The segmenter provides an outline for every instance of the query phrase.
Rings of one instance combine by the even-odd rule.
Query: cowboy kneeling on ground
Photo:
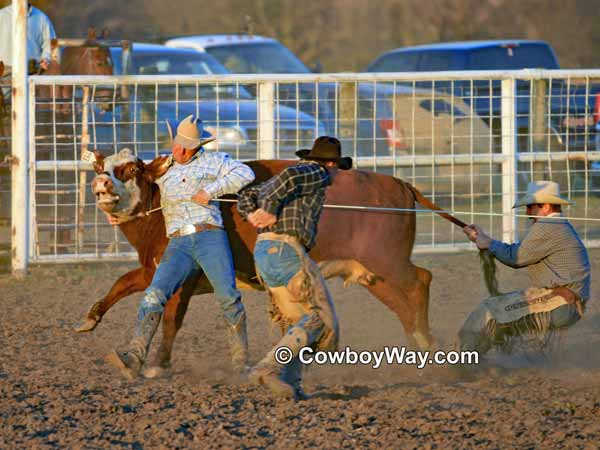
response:
[[[590,297],[590,265],[587,251],[574,228],[562,214],[561,206],[573,203],[562,197],[557,183],[548,181],[529,182],[526,195],[517,201],[514,207],[526,206],[531,226],[522,240],[513,244],[508,244],[491,238],[478,225],[469,225],[462,230],[480,250],[486,249],[503,264],[513,268],[527,267],[531,287],[524,291],[518,291],[486,299],[471,313],[460,330],[458,337],[460,350],[475,350],[483,354],[490,350],[493,345],[501,344],[506,336],[533,333],[545,333],[551,330],[569,327],[581,318],[585,303]]]

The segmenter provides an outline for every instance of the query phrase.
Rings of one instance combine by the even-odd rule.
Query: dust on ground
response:
[[[600,312],[593,299],[584,319],[566,334],[560,363],[549,366],[527,360],[504,369],[485,370],[465,380],[447,367],[382,366],[377,371],[364,366],[312,367],[305,374],[305,390],[316,394],[312,400],[296,403],[275,401],[265,389],[248,385],[229,376],[227,350],[217,304],[211,295],[194,297],[174,347],[172,376],[168,379],[125,381],[102,360],[113,346],[126,342],[131,335],[139,294],[125,299],[111,309],[93,333],[77,334],[71,330],[93,302],[102,297],[119,276],[133,265],[35,267],[23,283],[5,274],[0,276],[0,448],[307,448],[597,448],[600,437]],[[440,348],[447,348],[467,314],[486,295],[476,254],[417,256],[414,261],[434,272],[429,319]],[[340,282],[330,283],[342,326],[341,345],[357,350],[379,350],[385,346],[406,344],[400,322],[362,287],[343,288]],[[266,318],[266,296],[260,292],[243,292],[247,307],[252,361],[258,361],[278,337]],[[527,275],[503,268],[500,272],[500,288],[524,287]],[[600,251],[591,251],[593,269],[600,263]],[[594,278],[593,291],[598,292],[600,282]]]

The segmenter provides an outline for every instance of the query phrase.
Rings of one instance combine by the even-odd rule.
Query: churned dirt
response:
[[[501,359],[502,367],[482,369],[463,377],[447,366],[427,367],[423,371],[409,366],[387,365],[376,370],[359,366],[313,367],[306,373],[305,388],[317,396],[300,403],[275,401],[264,388],[249,386],[229,375],[227,350],[216,303],[212,296],[195,296],[174,348],[173,374],[167,379],[126,381],[102,360],[110,349],[130,339],[139,294],[125,299],[111,310],[93,333],[77,334],[71,330],[95,300],[103,296],[115,280],[131,266],[119,265],[37,267],[22,283],[0,274],[0,449],[47,448],[409,448],[598,448],[600,437],[600,310],[593,298],[585,318],[565,335],[562,357],[550,366],[534,359]],[[486,295],[475,253],[457,255],[419,256],[414,260],[433,271],[430,317],[433,331],[443,349],[448,347],[467,313]],[[387,345],[403,345],[406,341],[399,321],[361,287],[343,288],[340,282],[332,282],[332,288],[342,327],[341,344],[357,350],[378,350]],[[249,318],[252,359],[256,362],[277,338],[266,317],[266,295],[256,292],[243,292]],[[501,270],[501,287],[523,287],[526,280],[525,274]],[[600,263],[600,251],[591,251],[594,269]],[[598,293],[600,282],[595,276],[593,290]]]

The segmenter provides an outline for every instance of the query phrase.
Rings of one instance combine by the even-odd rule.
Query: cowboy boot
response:
[[[292,358],[289,364],[295,364],[294,359],[298,358],[299,351],[308,343],[308,335],[302,327],[296,326],[290,329],[275,346],[251,371],[249,375],[249,380],[255,384],[265,384],[276,396],[291,399],[297,399],[296,394],[296,387],[287,380],[282,378],[282,368],[283,364],[278,363],[275,358],[277,350],[282,347],[287,347],[291,352]]]
[[[108,363],[119,369],[124,376],[130,380],[137,377],[145,361],[151,341],[157,329],[161,319],[162,312],[150,312],[137,324],[135,337],[123,348],[113,351],[107,355],[106,360]]]
[[[243,310],[236,324],[232,325],[226,320],[226,326],[230,350],[232,366],[235,372],[242,374],[248,369],[248,343],[246,319],[246,315]]]
[[[283,381],[290,385],[294,388],[294,397],[296,401],[307,400],[311,398],[311,395],[305,393],[301,385],[302,381],[302,371],[303,367],[298,357],[296,357],[288,364],[282,367],[280,377]]]

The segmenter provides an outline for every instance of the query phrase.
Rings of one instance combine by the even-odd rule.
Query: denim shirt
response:
[[[184,164],[173,162],[169,169],[156,183],[160,188],[163,211],[168,236],[186,225],[206,223],[222,227],[223,223],[218,202],[212,201],[207,205],[201,205],[191,200],[192,196],[204,189],[213,199],[226,194],[234,194],[254,180],[254,173],[250,167],[238,161],[231,158],[227,154],[218,152],[206,152],[201,148],[188,163]]]
[[[27,59],[35,59],[37,62],[43,59],[47,60],[51,60],[51,39],[56,37],[53,26],[48,17],[40,10],[34,7],[30,7],[28,11],[27,20]],[[12,23],[13,7],[10,5],[0,10],[0,59],[6,66],[12,66],[12,52],[13,36]]]

